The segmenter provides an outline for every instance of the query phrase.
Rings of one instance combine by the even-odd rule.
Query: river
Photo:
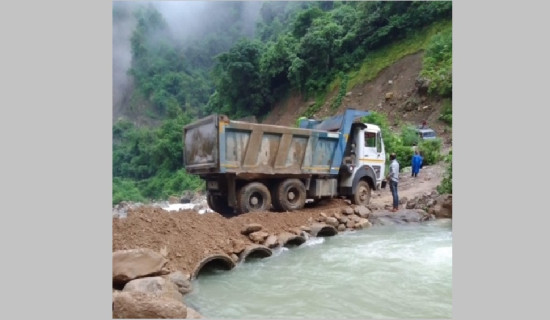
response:
[[[207,318],[253,319],[355,319],[452,318],[452,219],[440,219],[419,224],[407,224],[384,226],[375,226],[364,230],[342,233],[332,237],[310,239],[299,247],[276,249],[271,257],[241,263],[231,270],[202,273],[193,282],[193,291],[185,297],[185,303]]]

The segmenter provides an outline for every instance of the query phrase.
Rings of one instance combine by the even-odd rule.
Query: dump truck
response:
[[[343,113],[323,120],[300,118],[297,127],[271,125],[231,120],[225,115],[213,114],[183,127],[183,160],[187,172],[198,176],[205,181],[208,205],[215,211],[225,216],[256,211],[292,211],[302,209],[307,201],[315,201],[325,198],[344,197],[359,205],[369,205],[372,190],[386,187],[384,171],[386,158],[382,133],[378,125],[359,122],[360,118],[371,112],[349,108]]]

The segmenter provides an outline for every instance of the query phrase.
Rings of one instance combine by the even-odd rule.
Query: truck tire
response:
[[[214,211],[225,217],[229,217],[234,216],[234,209],[231,207],[227,205],[227,197],[208,194],[207,197],[207,203],[210,208]]]
[[[371,196],[371,189],[369,185],[366,181],[362,180],[360,180],[357,185],[356,187],[356,191],[352,198],[353,203],[357,205],[363,205],[365,206],[369,204]]]
[[[306,198],[306,189],[304,185],[301,180],[297,179],[286,179],[278,184],[274,193],[274,207],[280,211],[292,211],[301,209],[304,207]]]
[[[271,195],[267,187],[263,184],[259,182],[252,182],[242,187],[241,187],[238,193],[237,200],[238,212],[243,213],[258,211],[268,211],[271,207]]]

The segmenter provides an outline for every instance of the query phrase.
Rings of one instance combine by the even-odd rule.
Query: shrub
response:
[[[439,117],[439,119],[446,123],[450,125],[452,125],[452,101],[449,99],[444,99],[442,108],[441,113]]]
[[[437,191],[441,194],[447,193],[452,194],[452,149],[446,157],[445,158],[445,162],[449,164],[448,165],[445,175],[441,183],[437,188]]]
[[[423,165],[435,164],[441,160],[441,140],[437,138],[437,139],[428,140],[424,140],[419,143],[418,148],[423,159]]]
[[[112,202],[113,205],[120,203],[122,201],[144,202],[146,201],[133,180],[114,177],[113,179]]]
[[[419,140],[418,134],[417,134],[415,126],[409,126],[411,125],[402,127],[401,132],[401,140],[403,143],[403,145],[410,146],[414,146],[418,144]]]

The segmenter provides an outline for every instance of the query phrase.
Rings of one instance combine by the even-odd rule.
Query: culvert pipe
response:
[[[202,259],[194,270],[191,276],[192,280],[193,279],[197,278],[202,271],[208,269],[215,269],[230,270],[236,266],[235,262],[226,254],[213,254]]]
[[[284,232],[279,235],[279,240],[282,245],[282,246],[287,247],[298,246],[302,244],[306,241],[306,238],[300,235],[296,235],[289,232]]]
[[[267,247],[263,245],[255,244],[254,244],[247,246],[239,255],[239,261],[247,261],[248,259],[255,258],[264,258],[268,257],[272,255],[272,250]]]
[[[338,233],[337,229],[333,226],[321,223],[316,223],[311,226],[311,235],[315,237],[324,237],[333,236],[337,234]]]

